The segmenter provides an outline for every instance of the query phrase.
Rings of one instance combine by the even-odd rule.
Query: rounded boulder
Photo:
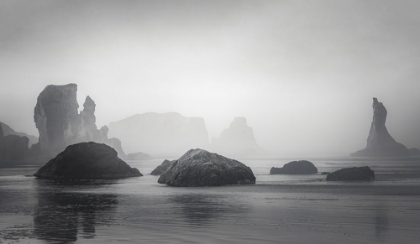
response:
[[[132,168],[125,162],[119,158],[116,150],[104,144],[92,142],[87,142],[83,143],[79,143],[68,146],[65,150],[52,159],[33,175],[39,178],[60,179],[116,179],[142,176],[138,169]]]
[[[227,158],[223,156],[200,149],[191,149],[173,163],[171,167],[160,176],[158,183],[165,184],[169,186],[184,187],[211,186],[216,186],[240,184],[255,184],[256,179],[251,169],[242,163],[236,160]]]

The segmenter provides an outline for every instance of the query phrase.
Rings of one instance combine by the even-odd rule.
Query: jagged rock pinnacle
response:
[[[366,148],[350,155],[352,156],[369,157],[391,157],[408,156],[409,152],[405,146],[395,141],[389,133],[385,125],[387,116],[387,111],[383,103],[379,102],[377,98],[373,98],[373,120],[371,124],[370,132],[367,140],[367,144]]]
[[[106,129],[97,130],[95,112],[96,104],[88,95],[83,105],[84,108],[79,115],[78,110],[79,106],[77,102],[77,84],[59,85],[49,85],[39,94],[36,106],[34,110],[34,117],[36,126],[39,132],[39,145],[41,151],[51,157],[53,157],[64,150],[68,146],[76,143],[92,141],[102,143],[116,145],[116,149],[121,157],[125,156],[118,139],[108,139]]]

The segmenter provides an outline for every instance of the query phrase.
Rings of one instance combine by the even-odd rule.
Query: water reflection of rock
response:
[[[222,220],[226,217],[230,215],[237,215],[236,218],[247,211],[247,208],[237,203],[227,202],[227,199],[222,195],[189,194],[184,195],[178,195],[171,198],[170,197],[170,201],[178,205],[183,215],[190,224],[199,225],[205,224],[208,222],[216,220]]]
[[[382,207],[377,207],[375,213],[375,220],[374,218],[375,224],[375,235],[377,239],[383,241],[386,239],[386,235],[389,230],[388,210]]]
[[[117,195],[107,194],[84,193],[58,192],[48,191],[42,188],[38,194],[38,206],[35,211],[34,216],[34,235],[39,239],[54,243],[73,243],[77,241],[77,237],[79,233],[85,238],[89,239],[95,237],[95,227],[99,224],[106,224],[110,219],[118,203]]]

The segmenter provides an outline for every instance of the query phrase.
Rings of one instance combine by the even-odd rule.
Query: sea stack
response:
[[[159,178],[158,183],[170,186],[185,187],[212,186],[216,186],[240,184],[255,184],[256,179],[251,169],[237,160],[230,159],[217,154],[200,149],[191,149],[173,163],[171,167],[164,172]]]
[[[410,155],[408,149],[403,145],[395,141],[389,133],[385,125],[387,116],[387,111],[383,103],[379,102],[377,98],[373,98],[373,120],[371,124],[370,132],[367,140],[367,144],[366,148],[351,154],[351,156],[362,157],[395,157],[408,156]]]
[[[212,149],[219,153],[231,155],[252,155],[263,154],[264,150],[258,145],[254,135],[253,129],[248,125],[245,117],[235,117],[233,121],[227,129],[223,130],[219,138],[212,138]]]
[[[38,170],[34,175],[39,178],[57,179],[62,180],[85,179],[116,179],[142,176],[138,169],[132,168],[126,163],[118,157],[116,150],[104,144],[92,142],[85,142],[83,143],[79,143],[68,146],[65,150],[52,159],[45,165]]]
[[[35,146],[40,148],[41,152],[50,158],[54,157],[68,146],[76,143],[92,141],[100,143],[104,143],[115,148],[121,157],[125,156],[119,140],[114,138],[110,139],[107,138],[108,128],[105,126],[98,130],[96,124],[95,110],[96,106],[95,102],[88,95],[83,105],[83,109],[79,114],[78,110],[79,106],[77,102],[77,84],[69,84],[67,85],[49,85],[42,91],[38,97],[34,112],[34,120],[39,133],[39,144]]]

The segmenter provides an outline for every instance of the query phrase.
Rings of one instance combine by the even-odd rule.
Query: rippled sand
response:
[[[146,175],[163,160],[153,160],[141,162],[129,162],[133,166],[139,168],[144,177],[112,181],[87,181],[76,184],[61,183],[24,176],[36,172],[34,167],[0,169],[0,243],[108,243],[112,242],[137,243],[420,243],[420,161],[405,161],[369,162],[332,159],[312,160],[320,171],[332,171],[345,166],[368,165],[375,169],[377,181],[349,183],[325,182],[325,175],[299,176],[269,175],[269,167],[280,166],[291,160],[281,159],[240,160],[252,168],[257,177],[257,185],[195,188],[173,188],[157,184],[157,176]]]

